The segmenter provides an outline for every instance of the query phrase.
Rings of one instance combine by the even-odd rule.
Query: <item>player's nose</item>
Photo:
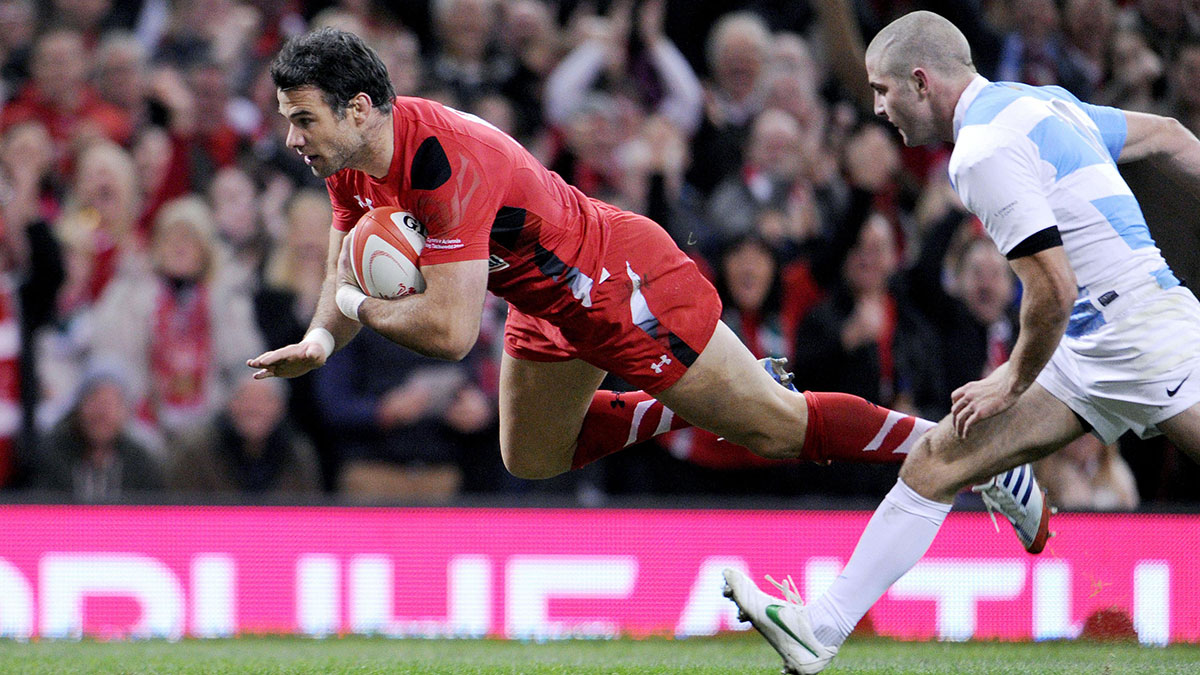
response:
[[[285,143],[287,147],[297,149],[301,148],[304,143],[303,136],[299,132],[294,125],[289,125]]]

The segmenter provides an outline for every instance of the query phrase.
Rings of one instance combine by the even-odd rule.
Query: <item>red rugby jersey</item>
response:
[[[326,179],[334,214],[333,227],[348,232],[367,209],[394,205],[412,212],[427,228],[427,241],[421,257],[421,266],[489,258],[488,289],[527,314],[546,317],[590,305],[592,286],[601,282],[601,265],[608,235],[600,210],[614,208],[591,199],[547,169],[513,139],[481,119],[424,99],[398,97],[393,105],[394,153],[388,175],[380,181],[359,170],[345,169]]]

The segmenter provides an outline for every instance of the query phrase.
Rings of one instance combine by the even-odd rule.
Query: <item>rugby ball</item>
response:
[[[390,299],[423,292],[426,286],[419,268],[419,257],[426,240],[426,228],[412,214],[397,207],[378,207],[365,213],[350,232],[351,264],[356,281],[364,293],[375,298]]]

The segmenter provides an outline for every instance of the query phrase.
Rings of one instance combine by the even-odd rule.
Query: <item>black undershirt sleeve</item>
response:
[[[1061,234],[1056,226],[1050,226],[1031,235],[1012,248],[1006,256],[1007,260],[1011,260],[1032,255],[1044,250],[1062,245]]]

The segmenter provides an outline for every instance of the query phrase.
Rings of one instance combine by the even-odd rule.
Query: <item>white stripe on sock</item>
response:
[[[653,435],[657,436],[670,430],[670,426],[673,418],[673,411],[672,411],[664,406],[662,415],[661,415],[659,423]]]
[[[627,447],[637,441],[637,432],[646,412],[653,404],[657,402],[654,398],[640,402],[636,405],[628,439],[623,447]]]
[[[877,451],[881,446],[884,439],[896,424],[907,416],[898,412],[889,410],[887,418],[876,435],[863,450],[865,452]]]

